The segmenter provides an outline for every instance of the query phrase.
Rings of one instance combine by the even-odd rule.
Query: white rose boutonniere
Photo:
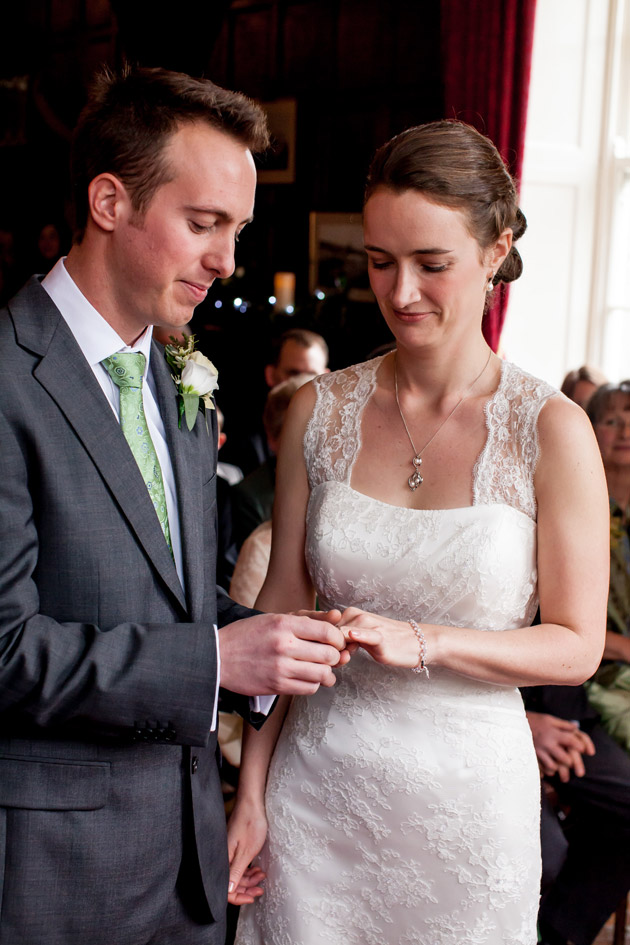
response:
[[[194,350],[196,336],[190,335],[186,346],[178,345],[175,338],[171,338],[172,343],[165,346],[166,359],[172,370],[172,377],[178,389],[179,403],[179,426],[184,416],[189,431],[193,429],[199,410],[214,409],[213,393],[218,387],[218,371],[211,361],[199,351]]]

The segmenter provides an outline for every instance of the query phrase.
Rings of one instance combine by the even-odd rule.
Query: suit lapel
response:
[[[70,330],[45,291],[31,282],[24,293],[11,303],[11,309],[17,317],[16,326],[19,342],[43,356],[33,374],[55,401],[91,458],[158,573],[182,606],[186,606],[182,587],[143,479],[113,412]],[[20,303],[31,295],[25,306]]]
[[[194,429],[189,431],[184,421],[180,430],[176,389],[161,347],[154,343],[152,347],[151,362],[157,396],[176,481],[186,593],[189,610],[194,621],[202,618],[204,597],[204,579],[203,490],[204,472],[199,458],[208,452],[200,449],[199,436],[209,437],[203,418],[198,416]],[[208,470],[206,479],[210,476],[212,470]]]

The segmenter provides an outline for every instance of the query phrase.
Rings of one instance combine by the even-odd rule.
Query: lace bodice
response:
[[[487,442],[473,470],[473,505],[506,504],[535,520],[536,510],[533,477],[539,453],[537,422],[540,409],[549,398],[558,394],[557,390],[508,362],[503,362],[499,386],[486,405]],[[376,375],[385,356],[316,379],[317,400],[305,433],[304,444],[306,462],[311,490],[323,482],[334,480],[349,485],[354,465],[361,448],[361,423],[365,407],[376,388]]]

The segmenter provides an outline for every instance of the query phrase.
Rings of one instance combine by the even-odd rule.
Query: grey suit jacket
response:
[[[176,478],[185,572],[184,593],[143,481],[116,418],[60,313],[34,276],[0,317],[0,944],[127,945],[148,941],[174,888],[182,856],[188,857],[213,916],[223,916],[227,885],[224,817],[212,726],[217,660],[213,623],[221,625],[252,613],[234,604],[215,586],[215,419],[209,416],[210,433],[200,417],[192,432],[178,426],[176,392],[160,348],[154,344],[152,366]],[[241,710],[247,700],[234,696]]]

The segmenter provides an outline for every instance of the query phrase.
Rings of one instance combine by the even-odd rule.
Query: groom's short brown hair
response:
[[[99,173],[112,173],[121,180],[129,192],[135,211],[142,216],[157,188],[171,179],[171,170],[164,154],[165,145],[173,133],[184,123],[201,121],[239,140],[254,154],[263,152],[269,146],[269,135],[265,113],[258,105],[242,94],[224,89],[207,80],[159,68],[124,68],[116,74],[106,68],[96,77],[89,99],[79,118],[73,141],[71,166],[75,217],[75,240],[81,241],[88,218],[88,185]]]

